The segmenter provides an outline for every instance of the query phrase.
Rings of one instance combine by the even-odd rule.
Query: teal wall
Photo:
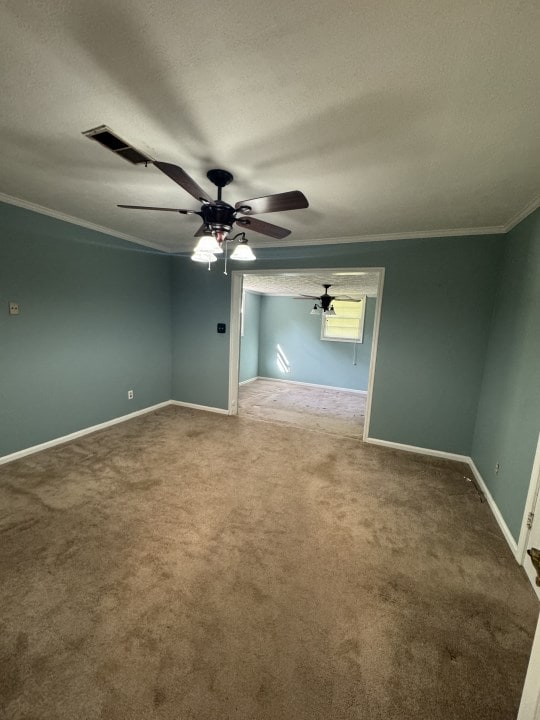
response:
[[[337,267],[385,267],[386,271],[370,433],[371,437],[427,448],[469,455],[470,451],[498,272],[504,239],[501,235],[314,246],[310,247],[256,249],[258,258],[248,269],[291,269]],[[173,391],[175,399],[223,408],[227,408],[229,338],[215,334],[215,322],[228,321],[230,304],[230,281],[217,266],[210,272],[185,258],[175,257],[173,261]]]
[[[540,427],[540,210],[537,210],[505,237],[506,245],[489,342],[472,449],[472,456],[511,532],[518,540]],[[500,464],[499,474],[494,473],[496,462]]]
[[[244,294],[244,333],[241,339],[240,354],[239,381],[243,382],[257,377],[259,373],[259,336],[260,316],[261,296],[257,294],[246,291]]]
[[[0,204],[0,457],[169,399],[226,409],[228,402],[230,279],[216,266],[210,272],[186,258],[165,256],[100,233],[13,206]],[[262,249],[250,270],[355,267],[385,267],[385,279],[370,432],[370,437],[472,456],[513,534],[518,537],[540,424],[540,219],[539,210],[507,235]],[[6,312],[9,300],[20,303],[21,315],[13,317]],[[243,373],[254,371],[254,344],[249,360],[244,356]],[[227,334],[217,334],[216,323],[227,323]],[[271,374],[262,358],[257,374]],[[332,384],[316,375],[302,381]],[[127,389],[135,389],[135,400],[127,401]],[[257,333],[256,323],[249,331],[250,343]]]
[[[260,317],[259,376],[361,390],[367,390],[376,300],[372,298],[367,300],[363,343],[334,342],[321,340],[321,315],[309,315],[313,305],[312,301],[302,301],[287,297],[264,296],[261,301]],[[290,364],[290,373],[285,373],[279,369],[276,359],[278,343],[285,354]],[[356,349],[356,363],[353,363]]]
[[[136,246],[84,228],[10,205],[0,204],[0,456],[41,443],[169,399],[170,395],[171,360],[170,261],[167,256],[144,251]],[[8,315],[8,301],[17,301],[21,307],[19,316]],[[134,389],[135,398],[128,402],[127,389]]]
[[[206,266],[186,258],[172,257],[172,342],[173,354],[172,377],[172,398],[179,401],[227,409],[228,405],[228,363],[230,335],[230,276],[225,276],[217,262],[209,272]],[[226,334],[217,334],[217,323],[226,323]]]

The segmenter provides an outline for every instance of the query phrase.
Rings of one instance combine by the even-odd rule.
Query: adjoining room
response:
[[[343,270],[335,269],[265,274],[244,272],[241,312],[239,379],[239,413],[258,419],[295,425],[358,438],[363,438],[371,373],[370,367],[376,356],[373,340],[377,314],[377,297],[381,286],[382,271],[347,268]]]

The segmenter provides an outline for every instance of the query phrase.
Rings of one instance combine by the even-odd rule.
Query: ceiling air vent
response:
[[[82,134],[89,138],[94,140],[121,157],[134,164],[153,162],[153,159],[144,154],[116,135],[111,129],[104,125],[85,131]]]

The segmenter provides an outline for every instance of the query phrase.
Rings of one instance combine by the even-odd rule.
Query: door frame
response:
[[[534,512],[540,490],[540,432],[539,434],[531,475],[528,492],[516,553],[516,557],[520,565],[523,565],[528,557],[526,553],[530,532],[527,523],[530,512]]]
[[[234,415],[238,414],[238,393],[240,354],[240,316],[242,299],[243,279],[244,275],[274,275],[294,273],[306,274],[344,272],[377,272],[379,276],[372,340],[368,381],[366,409],[363,437],[364,441],[369,435],[369,428],[371,416],[372,401],[382,308],[382,302],[384,286],[385,268],[367,266],[349,267],[315,268],[291,268],[271,269],[261,268],[250,270],[234,270],[231,274],[230,350],[229,359],[228,415]]]

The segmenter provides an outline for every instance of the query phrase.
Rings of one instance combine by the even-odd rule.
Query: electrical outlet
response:
[[[9,302],[9,314],[12,315],[18,315],[19,313],[19,307],[18,303],[14,302]]]
[[[132,390],[128,390],[128,399],[130,400],[134,398],[134,391]]]
[[[495,466],[495,474],[498,474],[500,469],[500,465],[498,461]]]

